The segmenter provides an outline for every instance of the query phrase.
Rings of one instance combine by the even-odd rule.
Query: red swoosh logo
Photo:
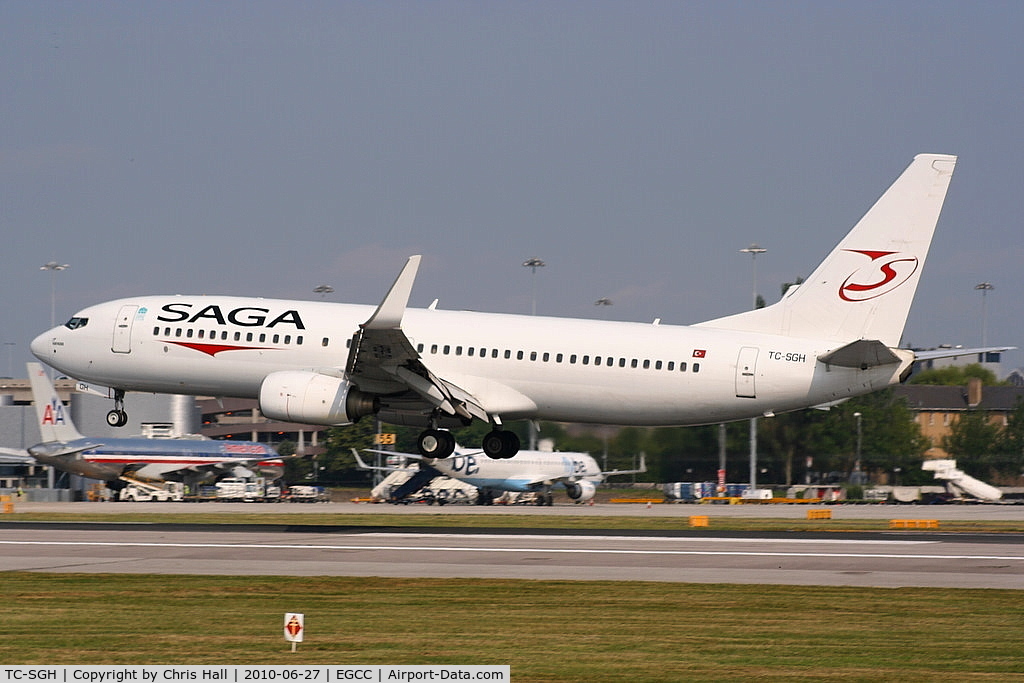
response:
[[[243,350],[263,350],[264,347],[253,347],[229,345],[202,343],[174,341],[168,341],[168,343],[195,350],[206,354],[212,357],[224,351]]]

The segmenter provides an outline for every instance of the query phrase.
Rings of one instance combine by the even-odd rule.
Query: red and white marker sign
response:
[[[286,641],[294,643],[303,642],[304,628],[304,614],[300,613],[286,613],[284,623],[284,637]]]

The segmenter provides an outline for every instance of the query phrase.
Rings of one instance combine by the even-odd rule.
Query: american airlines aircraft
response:
[[[261,412],[273,420],[340,426],[374,414],[388,423],[423,427],[417,450],[426,457],[448,457],[455,449],[454,437],[442,428],[483,420],[494,426],[481,443],[487,456],[507,459],[520,450],[518,438],[502,424],[519,419],[629,425],[693,425],[725,422],[834,403],[900,382],[920,355],[898,346],[956,161],[955,156],[922,154],[916,158],[799,288],[792,288],[774,305],[689,326],[634,323],[406,308],[421,257],[411,256],[379,306],[218,296],[137,296],[91,306],[33,340],[30,348],[36,357],[67,375],[113,389],[114,408],[107,417],[112,426],[125,423],[124,392],[136,391],[258,398]]]
[[[39,462],[73,474],[106,481],[111,488],[123,488],[122,476],[131,475],[153,480],[200,481],[217,474],[229,474],[236,466],[259,470],[263,474],[276,478],[283,473],[284,463],[272,448],[262,443],[207,439],[91,438],[80,434],[39,363],[27,363],[42,442],[28,448],[28,453]]]
[[[426,474],[418,482],[417,490],[437,476],[444,476],[461,481],[479,489],[479,504],[490,504],[496,496],[504,492],[537,493],[538,505],[552,505],[552,487],[563,486],[569,498],[578,503],[583,503],[593,499],[598,485],[611,476],[646,472],[645,458],[641,455],[640,469],[603,471],[593,457],[586,453],[572,452],[521,451],[511,458],[497,460],[481,456],[483,451],[456,447],[453,457],[442,459],[424,459],[420,468],[396,467],[375,467],[364,462],[356,449],[351,449],[359,467],[364,470],[405,471]],[[413,454],[371,450],[373,452],[419,459],[423,456]]]

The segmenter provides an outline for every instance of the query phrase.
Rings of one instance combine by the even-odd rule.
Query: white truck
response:
[[[280,487],[265,484],[262,479],[252,481],[236,478],[225,478],[216,482],[217,500],[228,501],[259,502],[279,500],[281,495]]]
[[[122,478],[128,484],[118,492],[118,501],[135,502],[177,502],[184,500],[184,489],[183,484],[176,482],[151,483],[132,479]]]

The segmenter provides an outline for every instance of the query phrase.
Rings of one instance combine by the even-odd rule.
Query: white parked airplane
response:
[[[586,453],[576,452],[520,451],[513,457],[506,459],[493,459],[483,456],[483,451],[456,447],[453,456],[443,459],[433,459],[413,454],[371,450],[372,452],[423,460],[424,468],[415,469],[406,467],[375,467],[364,462],[356,449],[351,449],[360,468],[366,470],[427,472],[419,487],[438,475],[457,479],[479,489],[480,502],[487,504],[503,492],[538,493],[538,504],[551,505],[551,488],[562,485],[571,499],[579,503],[587,502],[595,496],[597,486],[610,476],[647,472],[643,455],[639,469],[603,472],[593,457]]]
[[[90,306],[31,342],[32,353],[67,375],[114,389],[115,406],[107,421],[123,425],[125,391],[139,391],[258,398],[262,413],[274,420],[340,426],[372,414],[389,423],[423,426],[417,449],[426,457],[446,457],[454,451],[454,438],[443,428],[485,419],[494,427],[481,444],[488,457],[512,457],[519,449],[518,438],[501,424],[518,419],[630,425],[692,425],[724,422],[833,403],[897,383],[909,373],[916,354],[898,346],[955,164],[954,156],[919,155],[801,286],[792,289],[775,305],[690,326],[679,326],[406,308],[421,257],[412,256],[379,306],[215,296],[138,296]]]
[[[263,475],[278,478],[283,472],[284,463],[270,446],[258,442],[200,439],[110,438],[89,438],[79,433],[39,362],[27,364],[42,442],[28,448],[28,452],[36,461],[73,474],[105,481],[113,488],[122,488],[121,476],[132,475],[152,480],[199,481],[217,475],[229,474],[237,467],[257,470]]]

